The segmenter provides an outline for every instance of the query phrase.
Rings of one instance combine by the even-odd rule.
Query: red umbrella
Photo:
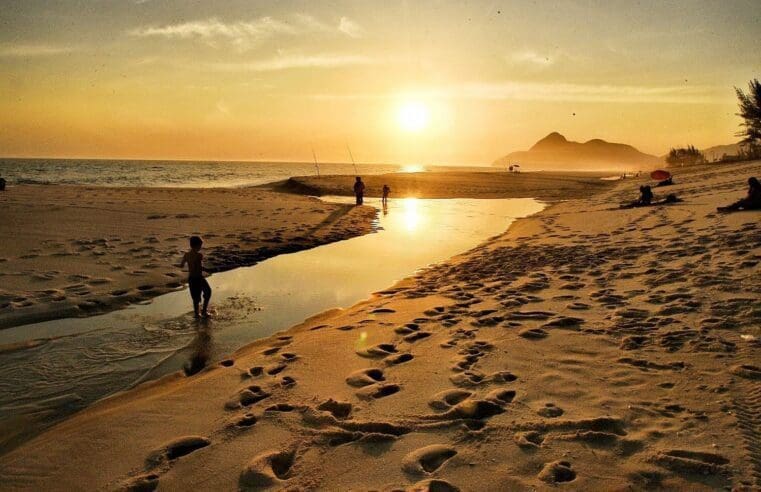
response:
[[[650,175],[651,179],[658,181],[663,181],[670,178],[671,174],[667,171],[663,170],[654,170]]]

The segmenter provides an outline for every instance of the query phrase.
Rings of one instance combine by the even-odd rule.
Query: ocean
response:
[[[318,167],[313,163],[205,161],[92,160],[74,159],[32,159],[4,158],[0,161],[0,175],[6,179],[9,185],[17,184],[74,185],[131,187],[235,187],[252,186],[286,179],[292,176],[316,175]],[[404,171],[444,171],[461,170],[463,167],[437,166],[407,166],[388,164],[357,164],[357,171],[362,175]],[[343,163],[319,163],[319,174],[355,174],[354,165]],[[496,170],[493,168],[478,168],[468,167],[469,170]]]

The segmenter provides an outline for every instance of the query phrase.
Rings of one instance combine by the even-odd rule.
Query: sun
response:
[[[408,101],[401,104],[398,109],[397,116],[398,122],[401,128],[405,131],[415,133],[422,131],[428,126],[430,116],[428,107],[423,102],[417,101]]]

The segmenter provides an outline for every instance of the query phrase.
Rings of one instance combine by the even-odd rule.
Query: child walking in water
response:
[[[203,307],[200,316],[208,317],[208,306],[212,291],[207,281],[203,276],[203,271],[207,271],[203,266],[203,255],[200,251],[204,241],[198,236],[191,236],[189,242],[191,249],[184,254],[180,267],[183,268],[187,263],[188,267],[188,280],[190,293],[193,303],[194,317],[199,318],[199,304],[203,293]]]

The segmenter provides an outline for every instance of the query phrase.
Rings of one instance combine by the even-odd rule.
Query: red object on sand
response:
[[[658,181],[663,181],[671,177],[671,175],[668,171],[660,170],[654,170],[650,175],[651,179]]]

